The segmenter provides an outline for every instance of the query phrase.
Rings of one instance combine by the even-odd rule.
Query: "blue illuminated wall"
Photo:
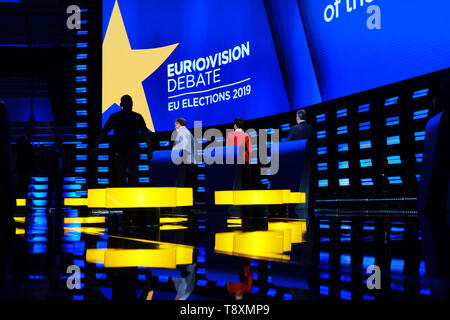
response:
[[[174,118],[185,117],[192,126],[193,120],[203,120],[203,126],[217,125],[232,122],[236,116],[251,119],[280,113],[346,96],[444,69],[450,67],[450,37],[446,15],[450,10],[450,2],[442,0],[429,0],[425,7],[422,1],[412,0],[407,2],[396,0],[351,1],[343,0],[335,6],[335,0],[267,0],[223,1],[124,1],[118,0],[123,20],[132,49],[157,48],[177,43],[178,46],[159,68],[142,82],[156,131],[172,130]],[[250,56],[220,67],[220,83],[169,92],[167,65],[186,60],[193,60],[227,50],[250,41]],[[196,98],[216,91],[199,93],[174,99],[168,97],[192,91],[210,90],[219,86],[233,83],[250,78],[251,93],[238,99],[231,99],[206,106],[181,108],[169,112],[169,102]],[[106,32],[115,0],[103,0],[103,38]],[[116,104],[104,113],[104,123],[111,112],[119,110]],[[379,29],[370,27],[379,24]]]
[[[48,97],[23,98],[17,97],[7,97],[2,99],[5,103],[8,113],[9,117],[9,121],[14,122],[26,122],[30,119],[31,111],[31,103],[33,103],[34,117],[36,121],[44,121],[49,122],[54,121],[54,119],[51,107],[50,101]]]
[[[321,95],[323,101],[333,99],[429,73],[450,67],[450,34],[448,30],[448,12],[450,12],[450,2],[443,0],[429,0],[425,6],[423,1],[380,0],[364,1],[361,8],[359,0],[354,2],[358,5],[353,9],[353,1],[342,0],[338,7],[339,15],[334,9],[334,17],[331,9],[325,13],[327,6],[334,4],[335,0],[310,0],[308,1],[298,1],[301,15]],[[376,5],[380,11],[380,29],[369,29],[366,22],[372,14],[366,12],[370,5]],[[333,20],[326,22],[325,15]],[[346,10],[349,2],[351,11]]]
[[[140,49],[159,48],[178,43],[178,45],[164,62],[142,82],[147,101],[156,131],[172,130],[174,121],[179,116],[187,119],[191,128],[194,120],[202,120],[204,126],[233,122],[234,118],[238,116],[248,119],[266,116],[290,110],[282,77],[263,1],[245,0],[217,1],[141,1],[117,1],[132,50]],[[168,66],[188,60],[193,63],[211,57],[216,61],[213,68],[212,63],[202,71],[193,71],[174,76],[169,75]],[[216,56],[244,45],[248,51],[237,60],[219,65],[219,60],[224,61],[224,57]],[[115,0],[104,0],[103,5],[103,35],[105,40],[113,9]],[[226,98],[215,102],[206,104],[206,99],[201,100],[205,105],[195,106],[195,99],[205,98],[226,92]],[[196,85],[187,89],[187,76],[195,76]],[[206,80],[212,70],[217,70],[216,82]],[[172,90],[173,81],[185,83]],[[197,79],[201,76],[205,79],[206,85]],[[111,110],[118,110],[117,105],[112,105]],[[144,115],[148,128],[150,122]]]

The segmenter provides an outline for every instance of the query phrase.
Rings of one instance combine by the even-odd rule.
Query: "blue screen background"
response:
[[[173,0],[163,1],[149,1],[129,0],[118,1],[132,49],[155,48],[180,43],[165,62],[151,75],[143,83],[147,99],[156,131],[173,130],[175,118],[182,117],[188,121],[188,127],[192,127],[194,120],[202,120],[204,126],[233,122],[234,118],[238,116],[247,119],[270,115],[290,110],[282,77],[263,2],[251,0],[201,1],[192,0],[184,1]],[[211,55],[250,41],[250,56],[220,67],[220,86],[250,78],[251,94],[243,98],[221,102],[201,107],[180,109],[176,111],[168,111],[169,94],[167,88],[167,65],[187,59],[194,59]],[[104,36],[114,1],[104,1]],[[202,87],[192,91],[204,90],[218,85],[213,84],[207,87]],[[229,89],[239,88],[239,84]]]
[[[188,127],[192,127],[194,120],[203,120],[203,127],[231,122],[238,116],[249,119],[281,113],[382,86],[450,67],[450,25],[447,16],[450,12],[450,1],[440,0],[419,1],[385,0],[374,0],[359,7],[351,12],[346,12],[346,0],[341,0],[339,17],[327,23],[324,19],[324,11],[327,5],[334,4],[334,0],[222,0],[213,1],[191,0],[186,1],[172,0],[165,1],[147,0],[118,0],[132,49],[143,49],[160,47],[176,43],[180,44],[162,66],[143,82],[156,131],[172,130],[174,119],[181,117],[188,119]],[[251,76],[252,94],[241,99],[223,102],[204,107],[192,108],[169,112],[167,106],[168,101],[167,84],[167,64],[183,60],[207,56],[246,42],[251,41],[251,56],[221,67],[221,84],[231,83]],[[369,30],[365,24],[370,15],[366,10],[371,5],[379,6],[381,14],[381,30]],[[115,0],[103,0],[103,37],[106,31]],[[119,108],[114,105],[110,111]],[[106,112],[103,121],[107,121]]]

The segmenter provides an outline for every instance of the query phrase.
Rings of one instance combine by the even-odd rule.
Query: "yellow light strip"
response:
[[[89,189],[87,198],[66,198],[63,204],[70,206],[86,206],[93,208],[149,208],[187,206],[193,206],[193,188],[160,187],[146,188],[117,188],[95,189]]]
[[[279,230],[288,231],[289,235],[290,238],[292,243],[299,243],[303,242],[303,237],[304,233],[306,230],[306,222],[302,222],[298,221],[299,222],[269,222],[268,224],[268,228],[269,230],[274,231]]]
[[[259,257],[279,259],[290,259],[289,255],[284,254],[284,252],[289,252],[291,248],[290,234],[289,230],[282,230],[278,231],[272,231],[238,232],[233,232],[217,233],[215,236],[215,251],[222,253],[242,255],[252,257]]]
[[[292,204],[299,203],[305,203],[306,201],[306,197],[305,193],[301,192],[290,192],[290,198],[288,202],[289,203],[294,203]]]
[[[85,198],[65,198],[64,201],[64,205],[67,206],[86,206],[87,204],[87,199]]]
[[[100,236],[104,234],[105,232],[105,228],[91,227],[82,227],[78,228],[74,227],[64,227],[64,231],[65,235],[66,235],[72,232],[73,233],[82,233],[92,235]]]
[[[106,189],[88,189],[88,193],[87,204],[88,207],[101,208],[105,208],[106,206]]]
[[[26,199],[16,199],[16,206],[26,206]]]
[[[21,223],[25,223],[26,217],[14,217],[15,222]]]
[[[105,223],[105,217],[98,216],[95,216],[91,217],[86,217],[68,218],[64,218],[64,223],[67,224],[88,224]]]
[[[175,225],[164,225],[160,226],[160,228],[161,231],[167,230],[165,231],[170,230],[184,230],[189,228],[187,226]]]
[[[228,218],[227,221],[227,223],[232,224],[242,224],[242,219],[240,218]]]
[[[176,248],[176,264],[192,264],[193,258],[193,253],[194,247],[186,245],[163,242],[144,239],[125,237],[120,236],[108,235],[109,238],[128,240],[138,242],[148,243],[155,244],[159,246],[159,248],[165,248],[172,247]],[[104,264],[104,252],[101,252],[107,249],[87,249],[86,252],[86,261],[94,263],[100,263]],[[65,233],[72,232],[79,232],[97,236],[104,234],[105,230],[104,228],[87,227],[81,228],[76,228],[64,227]],[[108,249],[108,250],[118,250],[116,249]]]
[[[188,220],[188,218],[178,217],[160,217],[160,222],[161,224],[166,223],[174,223],[187,222]]]
[[[140,266],[145,267],[163,268],[176,269],[176,247],[165,247],[167,248],[151,249],[109,249],[105,250],[104,261],[104,266],[113,268],[120,267],[136,267]]]
[[[268,231],[289,231],[285,234],[285,238],[289,237],[291,243],[303,243],[304,235],[306,231],[306,219],[291,219],[287,220],[284,218],[281,219],[274,219],[281,221],[269,222],[268,225]],[[242,226],[242,218],[227,218],[227,227],[238,227]]]
[[[108,249],[86,249],[86,261],[90,263],[99,263],[108,268],[131,267],[139,267],[160,268],[175,269],[177,265],[192,264],[193,260],[193,247],[188,247],[169,244],[162,244],[158,249],[116,249],[112,248]]]
[[[290,203],[305,203],[305,193],[295,192],[291,192],[288,190],[236,190],[234,191],[215,191],[215,204],[218,205],[276,205]]]
[[[216,191],[215,194],[215,204],[218,205],[225,205],[232,204],[233,202],[233,191]]]

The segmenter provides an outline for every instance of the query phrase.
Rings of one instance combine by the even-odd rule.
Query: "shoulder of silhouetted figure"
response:
[[[313,125],[309,123],[305,122],[304,122],[297,124],[292,127],[289,135],[288,140],[294,140],[309,139],[313,139],[315,135],[315,129]]]

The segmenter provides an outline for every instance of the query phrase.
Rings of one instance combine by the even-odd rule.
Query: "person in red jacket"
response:
[[[235,131],[228,133],[226,141],[226,146],[245,146],[245,151],[244,155],[246,164],[250,163],[249,159],[249,155],[252,151],[251,141],[249,135],[243,131],[244,125],[244,121],[241,117],[236,117],[233,124]]]
[[[237,300],[242,300],[246,294],[250,293],[252,288],[253,281],[253,277],[251,269],[251,259],[239,259],[238,265],[239,267],[239,273],[240,281],[239,283],[229,282],[226,283],[226,288],[229,294],[233,296]]]

